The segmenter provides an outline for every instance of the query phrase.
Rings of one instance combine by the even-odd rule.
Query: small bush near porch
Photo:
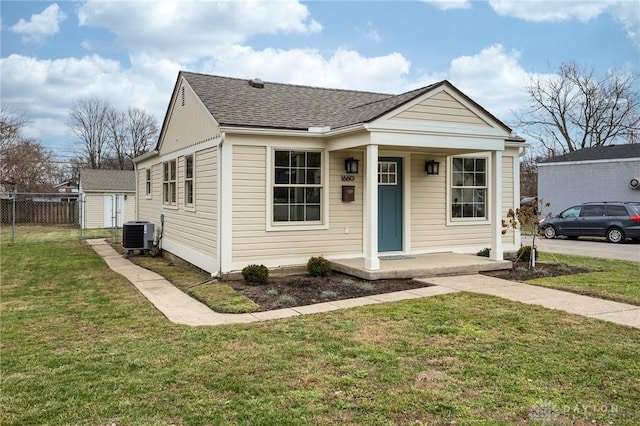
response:
[[[462,293],[260,323],[212,327],[189,327],[170,324],[130,283],[107,268],[103,260],[90,248],[74,242],[2,246],[1,268],[2,352],[1,362],[0,423],[4,425],[41,424],[161,424],[190,425],[221,424],[334,424],[338,425],[383,424],[562,424],[635,425],[640,423],[640,391],[638,385],[640,330],[492,297]]]

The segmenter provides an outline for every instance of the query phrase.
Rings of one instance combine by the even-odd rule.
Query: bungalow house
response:
[[[80,225],[82,229],[103,228],[122,227],[123,223],[135,219],[136,215],[136,183],[135,172],[130,170],[106,170],[84,169],[80,171],[79,190],[81,203],[80,208]]]
[[[633,201],[640,202],[640,144],[628,144],[624,145],[610,145],[586,148],[553,157],[538,163],[538,195],[541,202],[550,204],[544,213],[558,214],[567,208],[586,202],[609,201]]]
[[[320,88],[179,72],[155,150],[136,159],[138,220],[154,222],[162,231],[161,248],[213,274],[225,274],[255,263],[276,267],[305,264],[310,257],[321,255],[329,259],[363,259],[365,269],[375,271],[380,267],[380,257],[441,252],[474,253],[489,246],[493,260],[502,260],[504,250],[516,250],[521,245],[518,232],[501,233],[501,219],[519,202],[519,155],[525,140],[513,135],[510,129],[446,80],[399,95]]]

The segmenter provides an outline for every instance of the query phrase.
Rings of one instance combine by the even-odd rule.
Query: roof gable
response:
[[[426,108],[428,118],[437,121],[446,121],[447,114],[434,111],[442,105],[449,105],[451,115],[468,121],[472,124],[497,127],[509,132],[512,130],[445,80],[434,84],[397,95],[349,90],[324,88],[268,82],[259,85],[251,84],[249,80],[180,71],[170,105],[174,104],[179,93],[178,89],[183,77],[219,126],[273,129],[302,130],[306,131],[313,127],[337,129],[359,124],[369,123],[406,105],[429,94],[437,94],[435,90],[446,88],[448,93],[436,96],[423,105],[411,106],[415,109],[405,111],[407,119],[412,114],[423,114]],[[166,115],[160,140],[167,124]]]
[[[135,183],[135,172],[131,170],[115,170],[93,169],[84,169],[80,171],[80,186],[83,191],[118,192],[135,192],[136,188]]]

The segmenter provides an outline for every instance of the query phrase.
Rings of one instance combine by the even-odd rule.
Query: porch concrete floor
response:
[[[471,254],[448,253],[438,253],[401,256],[380,256],[380,270],[365,270],[364,265],[364,258],[337,260],[330,261],[334,270],[368,280],[391,279],[404,279],[408,278],[471,274],[484,271],[508,269],[512,268],[512,262],[507,260],[497,261]]]

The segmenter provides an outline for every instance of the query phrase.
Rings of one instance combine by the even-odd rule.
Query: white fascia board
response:
[[[397,146],[409,146],[419,148],[433,148],[462,150],[483,151],[502,151],[506,148],[504,139],[493,139],[478,137],[467,137],[436,135],[412,134],[389,132],[373,132],[371,135],[371,143],[376,145]]]
[[[159,155],[159,151],[155,150],[154,150],[143,154],[137,157],[133,158],[133,162],[137,164],[138,163],[154,157],[155,156]]]
[[[225,132],[228,134],[244,134],[270,136],[291,136],[304,137],[325,138],[345,134],[364,129],[366,125],[362,124],[357,124],[355,125],[342,127],[337,129],[332,129],[329,127],[317,128],[310,128],[307,130],[298,130],[286,129],[266,128],[240,127],[233,126],[220,126],[220,130]]]
[[[635,158],[606,159],[598,160],[571,161],[567,161],[547,163],[538,163],[537,166],[539,167],[543,167],[573,165],[589,165],[603,163],[626,162],[640,162],[640,158],[635,157]]]
[[[415,120],[402,120],[398,119],[390,120],[384,120],[380,119],[365,127],[371,131],[387,131],[407,133],[459,135],[473,137],[490,137],[499,138],[503,140],[509,138],[510,134],[501,129],[491,127],[459,124],[431,122],[422,122]]]
[[[223,139],[222,135],[215,138],[172,152],[161,156],[162,161],[170,161],[178,158],[182,156],[191,155],[199,151],[215,147],[219,145]]]
[[[255,128],[245,127],[233,127],[221,126],[220,130],[224,132],[228,135],[238,134],[268,136],[276,136],[280,137],[284,136],[289,137],[320,138],[326,138],[326,134],[318,132],[310,132],[306,130],[278,129]]]

